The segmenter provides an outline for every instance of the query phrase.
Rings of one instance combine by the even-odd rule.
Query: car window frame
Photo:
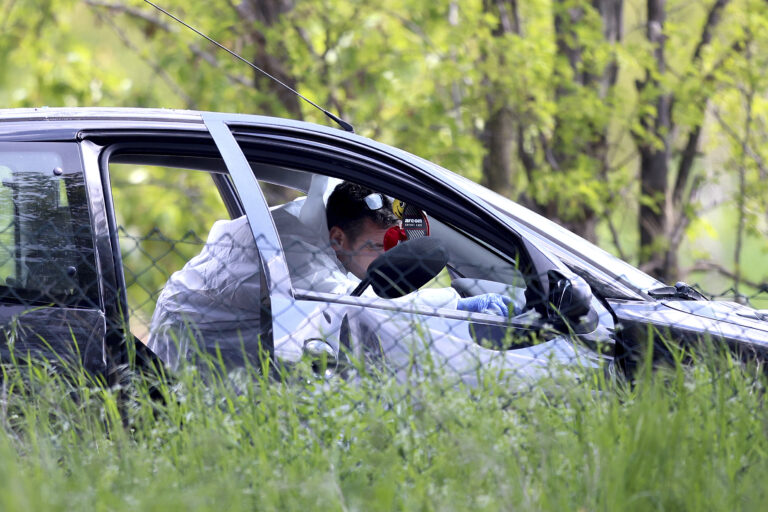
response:
[[[239,196],[244,210],[249,220],[249,224],[260,255],[266,283],[271,297],[277,296],[290,297],[294,295],[282,248],[267,201],[258,183],[248,160],[245,156],[229,127],[230,115],[218,113],[208,112],[203,114],[203,120],[220,153]]]
[[[108,346],[114,354],[110,357],[115,361],[126,361],[125,342],[126,337],[136,340],[128,329],[130,316],[122,257],[117,229],[116,211],[112,195],[109,165],[114,158],[130,155],[127,161],[143,158],[147,164],[198,170],[212,175],[230,217],[234,219],[246,214],[241,193],[232,181],[229,170],[218,147],[208,132],[199,130],[136,129],[131,130],[83,132],[81,144],[88,155],[86,166],[91,168],[91,183],[98,206],[95,210],[98,217],[97,241],[101,241],[100,254],[104,269],[104,275],[100,282],[104,288],[104,300],[107,307],[108,329]],[[220,163],[218,169],[206,166],[172,165],[173,157],[203,157],[213,164]],[[271,309],[270,294],[265,292],[262,304],[263,321],[271,326],[271,321],[267,317]],[[271,328],[262,335],[262,345],[268,352],[272,352]],[[268,289],[262,260],[261,265],[262,289]],[[171,161],[163,162],[162,157],[170,157]],[[202,146],[209,143],[208,149]]]
[[[343,140],[336,144],[327,138],[317,139],[298,133],[265,127],[251,120],[246,116],[204,112],[203,118],[210,131],[217,131],[214,137],[223,154],[225,150],[232,153],[231,164],[248,170],[249,181],[259,187],[258,182],[248,163],[256,161],[293,168],[337,178],[355,181],[378,190],[385,190],[391,185],[387,171],[396,174],[401,181],[416,174],[421,174],[420,170],[373,148],[361,148],[357,151],[350,149]],[[516,322],[493,315],[414,305],[403,305],[382,299],[363,298],[294,289],[291,281],[288,277],[286,287],[276,287],[274,282],[270,283],[271,301],[300,299],[327,303],[333,297],[333,302],[373,306],[428,315],[464,320],[470,319],[492,324],[516,326]],[[483,217],[476,204],[454,190],[444,190],[446,186],[436,180],[431,183],[418,182],[419,187],[405,187],[410,192],[401,199],[418,201],[424,208],[442,213],[442,218],[464,218],[466,226],[477,227]],[[514,252],[524,254],[537,280],[550,268],[556,268],[555,263],[533,248],[507,225],[499,222],[497,228],[505,230],[508,237],[501,246],[514,248]],[[273,221],[257,225],[251,223],[259,250],[268,249],[273,244],[280,248],[274,258],[281,269],[280,275],[289,276],[280,240]],[[442,187],[440,192],[463,202],[468,215],[455,215],[455,208],[447,209],[445,200],[439,201],[434,186]],[[510,260],[509,254],[482,235],[474,235]],[[493,233],[493,227],[476,229],[486,234]],[[530,326],[530,318],[524,318],[519,326]],[[476,222],[467,221],[466,216],[473,218]],[[510,236],[516,240],[511,245]],[[539,284],[546,291],[548,286]],[[372,172],[360,172],[362,168]],[[429,178],[426,173],[420,178]]]

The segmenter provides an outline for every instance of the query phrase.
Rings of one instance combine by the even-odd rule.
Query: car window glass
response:
[[[505,216],[517,222],[522,221],[524,230],[533,228],[552,243],[572,251],[579,257],[588,259],[605,271],[610,271],[614,278],[623,281],[638,290],[645,290],[664,285],[654,278],[631,265],[544,217],[464,177],[446,172],[431,162],[426,163],[439,172],[442,176],[456,184],[457,187],[463,187],[491,205]]]
[[[307,208],[306,203],[312,200],[312,192],[305,197],[302,190],[294,192],[302,198],[279,205],[272,205],[273,218],[280,237],[294,288],[300,293],[307,292],[331,293],[347,297],[359,281],[347,264],[341,260],[329,240],[329,232],[325,222],[325,211],[316,207]],[[449,264],[438,276],[428,282],[422,289],[455,287],[461,296],[488,293],[504,293],[514,298],[521,310],[525,306],[525,280],[516,267],[516,263],[491,250],[481,242],[424,212],[431,226],[431,236],[440,240],[449,252]],[[354,247],[360,254],[373,249],[383,241],[377,239],[363,246],[362,242]],[[325,200],[337,181],[330,184],[324,194]]]
[[[264,181],[259,181],[259,184],[269,207],[276,207],[299,198],[304,197],[306,195],[303,191],[280,185],[278,185]]]
[[[215,222],[230,218],[219,190],[213,180],[213,173],[205,171],[123,163],[110,163],[109,171],[127,295],[131,332],[140,339],[146,341],[157,299],[171,275],[200,253]]]
[[[97,285],[92,233],[82,169],[76,145],[63,143],[15,143],[0,145],[0,302],[83,307],[98,307]]]

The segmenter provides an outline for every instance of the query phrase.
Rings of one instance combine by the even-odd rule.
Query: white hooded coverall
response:
[[[252,352],[262,331],[261,319],[262,279],[259,253],[247,218],[243,216],[233,220],[216,221],[201,252],[170,277],[159,297],[151,324],[148,346],[167,363],[175,367],[193,342],[201,349],[214,353],[219,350],[226,363],[235,364],[242,363],[243,351]],[[326,223],[324,200],[335,185],[328,178],[315,176],[307,196],[273,209],[272,214],[283,248],[293,287],[297,289],[348,295],[361,281],[346,271],[330,245]],[[402,298],[431,306],[455,309],[458,299],[457,291],[449,288],[420,291]],[[375,296],[369,287],[364,295]]]
[[[256,357],[259,337],[265,327],[261,321],[262,278],[259,254],[247,218],[243,216],[233,220],[220,220],[213,225],[202,251],[171,277],[159,297],[152,321],[148,346],[168,364],[174,367],[185,357],[192,342],[210,353],[220,353],[225,363],[234,366],[242,364],[244,353]],[[549,375],[548,362],[552,359],[566,361],[585,358],[564,338],[517,350],[496,351],[483,348],[473,340],[467,320],[411,313],[408,303],[433,309],[437,313],[440,308],[455,310],[459,296],[453,288],[423,289],[394,301],[405,307],[396,311],[365,307],[349,307],[356,312],[350,318],[352,330],[367,344],[374,343],[401,380],[407,380],[414,370],[414,361],[424,357],[466,383],[476,384],[478,366],[498,370],[500,375],[513,376],[522,385],[528,385],[532,379]],[[333,183],[325,177],[314,177],[307,197],[283,205],[271,211],[279,235],[294,289],[348,295],[360,280],[345,270],[330,246],[325,218],[324,200],[330,193]],[[375,297],[369,286],[364,296]]]

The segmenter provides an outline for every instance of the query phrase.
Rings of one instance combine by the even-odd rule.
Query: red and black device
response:
[[[385,234],[383,243],[385,251],[390,249],[403,241],[420,238],[429,236],[429,222],[426,213],[414,205],[395,199],[393,202],[393,211],[402,221],[402,226],[392,226]]]

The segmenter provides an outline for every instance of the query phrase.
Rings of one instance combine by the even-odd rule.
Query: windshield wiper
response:
[[[710,300],[695,288],[681,281],[677,281],[674,286],[661,286],[648,291],[648,295],[657,299],[673,299],[696,300]]]
[[[664,286],[649,290],[647,293],[654,298],[673,298],[698,301],[705,301],[709,300],[708,298],[694,288],[681,281],[672,286]]]

